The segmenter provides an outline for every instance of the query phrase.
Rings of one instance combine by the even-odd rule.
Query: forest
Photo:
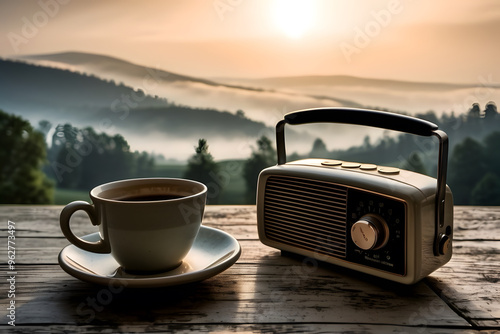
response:
[[[27,120],[0,110],[0,133],[4,134],[0,139],[0,158],[2,162],[0,169],[0,203],[48,204],[54,202],[54,191],[58,189],[75,190],[86,192],[98,184],[125,178],[161,176],[170,177],[162,166],[160,157],[147,152],[132,151],[126,139],[120,134],[110,135],[103,132],[99,133],[92,127],[77,128],[68,123],[53,125],[48,121],[42,121],[34,128]],[[462,115],[444,114],[438,118],[433,111],[415,116],[434,122],[449,135],[450,141],[448,172],[448,184],[453,191],[455,205],[500,205],[500,118],[495,103],[490,102],[483,109],[477,104],[473,104],[467,113]],[[221,196],[224,188],[231,188],[239,199],[229,204],[255,204],[255,192],[258,173],[264,168],[276,164],[276,156],[273,140],[263,136],[257,140],[250,157],[246,160],[234,162],[230,165],[222,161],[217,162],[211,154],[207,140],[202,138],[197,143],[193,143],[193,154],[184,166],[179,166],[177,176],[199,180],[209,186],[209,204],[228,204]],[[437,156],[437,144],[430,139],[404,134],[394,136],[387,135],[375,140],[366,135],[362,145],[342,150],[329,151],[321,138],[316,139],[309,154],[301,155],[294,153],[289,156],[289,160],[308,157],[329,158],[396,166],[435,177]]]
[[[495,102],[488,102],[482,111],[480,104],[474,103],[465,115],[444,114],[439,118],[433,111],[415,115],[415,117],[428,120],[436,124],[449,135],[448,173],[447,182],[453,193],[455,205],[500,205],[500,118]],[[345,150],[328,151],[324,142],[320,138],[315,141],[309,157],[333,158],[348,161],[367,162],[382,165],[389,165],[417,172],[435,177],[437,170],[437,159],[438,147],[436,138],[421,137],[407,134],[401,134],[397,136],[385,136],[372,144],[370,137],[366,136],[362,146],[355,146]]]

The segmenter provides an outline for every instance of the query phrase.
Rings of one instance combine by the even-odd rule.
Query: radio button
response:
[[[344,161],[336,160],[327,160],[322,162],[321,161],[321,165],[330,166],[338,166],[342,164],[343,162]]]
[[[400,170],[399,168],[391,167],[379,167],[378,172],[379,172],[383,174],[399,174]]]
[[[377,165],[371,164],[361,164],[360,169],[363,170],[373,170],[377,169]]]
[[[355,245],[364,250],[378,249],[385,246],[389,238],[389,230],[387,224],[383,218],[372,214],[368,214],[363,216],[355,223],[351,226],[351,238]]]
[[[361,164],[360,163],[350,162],[343,162],[341,166],[341,167],[346,168],[356,168],[360,167]]]

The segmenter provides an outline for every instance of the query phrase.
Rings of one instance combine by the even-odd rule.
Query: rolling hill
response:
[[[206,138],[219,157],[240,157],[249,155],[250,144],[243,148],[241,142],[249,143],[256,140],[258,135],[273,131],[264,124],[247,118],[241,114],[236,114],[211,108],[194,108],[171,103],[166,99],[147,95],[142,91],[93,76],[60,69],[34,65],[16,61],[0,60],[0,108],[7,112],[20,115],[36,126],[40,120],[48,120],[54,125],[68,123],[81,127],[92,126],[99,132],[120,133],[127,139],[133,148],[165,154],[169,158],[185,159],[193,153],[193,147],[199,138]]]
[[[477,81],[472,83],[438,82],[417,82],[379,78],[367,78],[344,75],[316,75],[262,78],[258,79],[232,78],[222,78],[208,79],[182,75],[159,68],[143,66],[108,56],[77,52],[64,52],[49,54],[21,56],[24,60],[46,66],[58,67],[95,75],[101,78],[123,83],[136,89],[141,89],[150,95],[164,97],[176,103],[193,107],[210,108],[233,111],[243,110],[249,118],[263,122],[270,126],[286,112],[305,108],[329,106],[358,107],[367,107],[401,111],[409,113],[422,113],[432,110],[439,115],[445,112],[465,113],[475,101],[484,106],[487,102],[500,100],[500,83],[488,73],[478,73]]]
[[[155,67],[142,66],[120,59],[107,56],[78,52],[65,52],[52,54],[21,56],[20,59],[40,65],[65,69],[91,74],[105,79],[123,83],[136,89],[141,89],[150,95],[164,97],[178,104],[204,108],[208,107],[220,110],[228,110],[233,112],[243,109],[249,118],[263,122],[270,126],[275,125],[275,120],[280,118],[284,113],[313,106],[333,106],[362,107],[359,103],[330,94],[322,96],[303,94],[275,89],[263,89],[257,86],[226,83],[183,75]],[[271,113],[275,117],[268,117]]]
[[[432,110],[439,116],[445,113],[463,114],[476,102],[483,107],[488,101],[500,101],[500,85],[489,74],[479,75],[476,83],[416,82],[335,75],[318,75],[256,79],[230,78],[205,79],[184,75],[158,68],[138,65],[128,61],[107,56],[77,52],[59,53],[18,57],[33,65],[4,65],[0,82],[0,109],[26,115],[34,122],[50,116],[52,122],[72,121],[76,124],[99,126],[104,130],[123,133],[135,147],[183,159],[189,156],[197,139],[204,136],[208,140],[216,158],[247,158],[256,139],[263,134],[274,139],[274,126],[286,112],[313,107],[362,107],[398,111],[411,114],[422,113]],[[374,141],[386,134],[372,128],[324,125],[315,125],[289,129],[287,139],[292,151],[309,152],[316,137],[321,137],[330,150],[362,144],[364,136],[370,135]]]
[[[87,73],[95,72],[105,76],[108,73],[114,73],[114,79],[119,78],[119,75],[126,77],[143,77],[148,69],[155,72],[154,75],[155,79],[168,82],[183,81],[187,81],[201,83],[214,86],[218,84],[209,80],[186,76],[158,69],[149,68],[120,59],[104,55],[79,52],[64,52],[62,53],[48,54],[21,56],[18,58],[27,61],[33,61],[39,64],[49,67],[56,67],[77,70],[83,70]]]
[[[332,95],[339,96],[348,101],[355,101],[357,104],[377,109],[385,109],[401,111],[413,114],[426,112],[431,110],[440,116],[443,112],[460,114],[467,112],[472,103],[476,102],[484,106],[488,101],[500,101],[500,82],[489,73],[479,74],[475,83],[419,82],[357,77],[345,75],[320,75],[279,77],[252,79],[219,78],[220,82],[261,87],[267,89],[285,90],[291,93],[313,96],[318,98]]]

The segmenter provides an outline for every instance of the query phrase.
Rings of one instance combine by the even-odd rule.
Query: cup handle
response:
[[[88,215],[93,225],[95,226],[100,224],[97,218],[94,206],[84,201],[74,201],[64,207],[60,215],[60,227],[66,239],[76,246],[84,250],[96,253],[110,253],[111,249],[109,244],[106,240],[102,239],[97,242],[88,242],[78,237],[71,231],[70,224],[70,218],[74,212],[81,210],[85,211]]]

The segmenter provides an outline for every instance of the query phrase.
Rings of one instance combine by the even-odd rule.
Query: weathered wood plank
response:
[[[479,207],[459,206],[454,208],[454,238],[457,240],[500,240],[500,207]]]
[[[132,325],[115,324],[111,326],[107,326],[99,325],[95,326],[85,325],[54,325],[50,327],[51,334],[68,333],[104,334],[131,333],[141,333],[145,332],[150,333],[182,334],[193,333],[227,333],[231,332],[240,333],[308,333],[312,334],[329,333],[355,333],[378,334],[396,333],[405,334],[415,334],[428,333],[430,334],[450,332],[458,334],[492,334],[498,332],[466,329],[460,328],[445,329],[440,327],[419,327],[397,326],[370,324],[369,325],[359,324],[335,324],[313,323],[272,324],[182,324],[151,324],[147,326],[130,324]],[[34,325],[15,328],[4,326],[0,326],[0,332],[4,331],[12,334],[29,333],[47,333],[47,326],[38,326]]]
[[[83,331],[93,332],[140,331],[188,332],[195,328],[202,332],[214,330],[241,331],[260,331],[265,328],[274,331],[296,332],[349,331],[376,333],[389,331],[406,332],[443,332],[445,327],[457,332],[471,333],[479,329],[500,328],[500,283],[500,207],[455,207],[454,256],[449,263],[415,286],[401,286],[364,276],[342,268],[281,256],[280,252],[261,244],[258,239],[254,206],[207,206],[204,224],[229,232],[239,240],[243,250],[240,258],[235,265],[219,275],[199,283],[175,288],[147,290],[114,289],[87,284],[67,275],[57,264],[57,254],[68,243],[59,230],[58,216],[63,206],[0,206],[0,238],[0,245],[6,240],[7,219],[16,221],[16,287],[20,294],[16,296],[18,324],[34,326],[17,327],[20,333],[35,330],[42,324],[58,324],[61,331],[67,326]],[[85,214],[81,213],[72,222],[75,232],[81,235],[94,232]],[[6,272],[6,248],[0,247],[0,272]],[[4,318],[5,311],[0,308],[0,317]],[[121,326],[125,318],[130,326]],[[101,304],[89,304],[99,299]],[[5,327],[0,323],[0,331]]]
[[[456,253],[449,264],[438,270],[425,280],[436,292],[441,298],[445,298],[460,314],[464,314],[470,321],[480,326],[489,319],[493,322],[500,320],[500,304],[497,298],[500,294],[500,284],[496,284],[500,279],[500,253],[497,247],[498,242],[482,242],[479,247],[475,242],[460,242],[464,245],[458,245]],[[229,269],[231,274],[236,275],[235,280],[240,280],[242,275],[254,275],[257,267],[259,276],[261,281],[280,279],[289,275],[293,276],[296,284],[306,284],[308,276],[313,274],[325,280],[336,279],[344,280],[347,284],[353,280],[371,281],[370,277],[364,277],[354,272],[337,267],[319,263],[317,268],[310,268],[311,262],[307,268],[300,260],[281,256],[279,252],[265,246],[253,247],[254,243],[249,241],[241,242],[243,250],[242,255],[235,266]],[[25,254],[22,248],[18,254],[33,257],[30,263],[57,264],[57,254],[61,248],[53,247],[51,248],[30,248]],[[52,273],[47,274],[42,271],[34,275],[35,279],[52,279]],[[38,270],[37,267],[29,266],[18,266],[20,272]],[[19,278],[29,283],[31,275]],[[370,285],[364,288],[366,293],[370,293]],[[382,288],[390,291],[393,288],[389,285]],[[63,273],[69,280],[74,279]],[[35,290],[38,285],[32,286]]]
[[[70,243],[64,238],[47,238],[32,237],[28,238],[16,238],[16,262],[19,264],[57,264],[57,257],[62,248]],[[445,265],[445,267],[452,267],[456,265],[461,267],[463,262],[486,266],[491,269],[492,273],[498,269],[498,263],[500,263],[500,241],[454,241],[454,254],[451,262]],[[253,263],[258,263],[263,259],[273,255],[276,259],[277,263],[281,262],[279,254],[279,250],[266,246],[257,240],[241,239],[239,242],[242,248],[242,253],[238,262]],[[0,247],[0,264],[5,264],[7,259],[7,247]],[[239,229],[235,228],[233,231],[245,233],[246,229]],[[473,271],[474,267],[468,268]]]
[[[196,284],[164,289],[122,289],[117,285],[106,287],[96,286],[81,282],[67,275],[57,266],[30,266],[29,270],[19,270],[16,281],[18,291],[22,291],[16,301],[17,309],[16,316],[19,324],[42,324],[47,323],[70,324],[118,324],[124,319],[131,323],[146,324],[191,323],[196,324],[215,323],[241,324],[274,323],[347,323],[416,326],[438,326],[465,327],[469,324],[454,312],[424,283],[409,287],[400,287],[389,290],[381,284],[318,269],[308,274],[301,265],[266,267],[242,264],[236,265],[217,276]],[[434,311],[433,315],[421,312],[423,308]]]
[[[16,222],[16,237],[59,237],[64,238],[59,226],[59,216],[63,206],[22,206],[0,205],[0,231],[5,231],[7,227],[7,221],[10,220]],[[257,232],[255,206],[207,206],[205,212],[203,224],[207,226],[218,227],[232,234],[237,231],[239,239],[258,239]],[[92,233],[97,232],[98,228],[91,225],[89,220],[84,212],[79,211],[72,215],[71,226],[75,234],[81,236]],[[7,236],[4,234],[0,234],[0,239]]]
[[[499,323],[500,321],[500,242],[491,242],[463,241],[455,245],[455,255],[448,264],[438,270],[426,279],[436,292],[454,306],[464,316],[480,327],[488,320]]]
[[[12,220],[21,225],[17,232],[18,237],[32,236],[55,237],[62,237],[59,227],[59,216],[62,206],[24,206],[0,205],[0,223],[0,231],[5,230],[7,221]],[[500,207],[479,207],[457,206],[454,210],[454,240],[500,240],[500,234],[498,230],[500,223]],[[256,224],[256,211],[255,206],[207,206],[203,224],[220,228],[231,233],[236,226],[239,232],[246,231],[237,236],[241,239],[258,239]],[[98,230],[90,225],[85,213],[77,212],[72,219],[72,227],[77,235],[82,235],[94,232]]]
[[[28,238],[16,238],[16,259],[18,264],[38,264],[42,263],[53,264],[57,264],[57,256],[61,249],[70,243],[64,237],[60,238],[47,238],[32,237]],[[499,251],[500,245],[500,241],[483,241],[479,242],[473,241],[454,241],[454,254],[451,262],[444,266],[452,266],[454,260],[461,261],[460,258],[464,257],[466,258],[473,257],[477,255],[474,259],[479,261],[484,260],[485,265],[494,269],[500,258]],[[279,250],[267,246],[256,240],[240,239],[239,242],[243,250],[239,262],[258,262],[262,258],[274,254],[280,254]],[[7,248],[1,246],[0,251],[0,263],[6,263]],[[238,228],[233,231],[241,232]]]

